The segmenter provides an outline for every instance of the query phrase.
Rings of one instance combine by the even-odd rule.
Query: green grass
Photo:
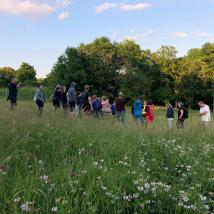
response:
[[[8,105],[4,100],[0,100],[1,104],[0,117],[0,210],[2,214],[23,213],[21,206],[29,202],[30,213],[52,213],[52,208],[57,207],[57,213],[64,214],[70,213],[74,214],[103,213],[180,213],[212,213],[214,208],[214,123],[207,132],[201,129],[196,112],[191,113],[189,118],[185,125],[185,130],[178,130],[168,133],[166,127],[165,111],[158,109],[153,129],[142,128],[133,122],[131,116],[127,116],[126,126],[119,126],[115,120],[96,120],[92,118],[72,118],[60,111],[55,114],[53,107],[49,103],[45,107],[43,117],[38,117],[37,110],[32,102],[19,102],[16,112],[12,112],[8,109]],[[43,176],[48,176],[47,181]]]

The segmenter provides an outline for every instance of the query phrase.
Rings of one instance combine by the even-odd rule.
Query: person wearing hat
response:
[[[120,92],[118,97],[115,102],[117,115],[118,120],[120,124],[124,124],[125,122],[125,101],[123,97],[123,93],[121,92]]]
[[[77,103],[77,95],[75,87],[77,86],[77,83],[73,82],[72,82],[68,91],[67,98],[70,110],[70,112],[73,112],[75,109],[75,107]]]
[[[17,101],[18,89],[21,87],[22,83],[18,83],[18,80],[15,78],[14,77],[8,85],[8,95],[7,100],[11,101],[10,102],[10,106],[11,110],[15,110],[16,104],[17,106]]]

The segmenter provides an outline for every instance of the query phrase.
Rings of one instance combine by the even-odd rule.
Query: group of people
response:
[[[72,114],[79,115],[83,113],[92,115],[96,118],[101,118],[116,117],[121,125],[125,123],[126,108],[125,108],[126,102],[122,92],[119,93],[118,96],[112,104],[110,104],[109,99],[105,96],[99,97],[96,95],[91,95],[89,85],[85,85],[82,93],[77,92],[76,89],[77,84],[74,82],[72,82],[69,89],[67,90],[66,86],[57,85],[52,95],[52,101],[56,111],[62,106],[65,112],[69,111],[71,116]],[[155,109],[153,104],[151,100],[144,101],[138,96],[137,96],[132,106],[132,113],[134,121],[143,126],[144,120],[150,129],[155,118]],[[15,77],[8,85],[8,94],[7,98],[10,102],[12,111],[14,110],[17,104],[17,98],[18,90],[22,84],[18,82]],[[209,127],[211,119],[211,114],[209,106],[204,103],[203,101],[199,101],[198,104],[200,108],[199,116],[201,117],[201,121],[204,127]],[[45,100],[44,88],[42,84],[39,84],[34,97],[34,101],[38,107],[39,113],[41,115],[43,111]],[[185,120],[189,118],[188,110],[183,103],[179,102],[178,105],[178,118],[176,123],[178,128],[183,128]],[[175,116],[174,113],[174,109],[172,103],[169,103],[167,108],[166,117],[168,121],[168,129],[172,131]]]

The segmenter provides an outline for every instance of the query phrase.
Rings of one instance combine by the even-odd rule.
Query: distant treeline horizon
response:
[[[0,87],[6,87],[11,78],[16,77],[26,85],[34,85],[41,83],[53,88],[58,84],[69,86],[73,80],[78,84],[77,90],[81,91],[86,83],[91,86],[92,93],[99,96],[106,95],[110,98],[115,97],[121,90],[129,101],[138,95],[146,99],[152,99],[155,104],[164,104],[168,102],[175,102],[179,100],[184,102],[188,105],[192,107],[196,106],[198,100],[203,100],[213,106],[214,90],[214,43],[206,43],[200,48],[190,49],[184,57],[177,57],[177,51],[175,47],[171,46],[162,46],[157,51],[153,52],[150,50],[144,50],[132,40],[126,40],[122,42],[113,42],[109,39],[105,37],[101,37],[88,44],[81,43],[78,47],[68,47],[62,55],[58,59],[54,65],[51,72],[43,79],[37,79],[35,68],[27,63],[22,63],[18,70],[8,67],[0,68]]]

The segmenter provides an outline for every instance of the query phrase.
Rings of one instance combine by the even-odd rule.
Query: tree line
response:
[[[77,90],[81,90],[85,84],[89,84],[94,94],[107,96],[111,99],[117,95],[119,91],[123,91],[129,101],[137,95],[141,96],[145,99],[152,99],[154,103],[163,105],[168,102],[182,101],[186,103],[191,107],[196,106],[198,100],[202,99],[211,105],[213,104],[214,90],[214,43],[206,43],[200,48],[191,49],[184,57],[177,57],[177,51],[175,47],[171,46],[163,46],[155,52],[148,50],[142,50],[140,46],[133,41],[127,40],[120,42],[113,42],[109,39],[105,37],[101,37],[88,44],[81,44],[77,47],[68,47],[62,55],[58,59],[51,71],[44,80],[44,84],[53,87],[59,84],[69,86],[72,81],[78,82]]]

